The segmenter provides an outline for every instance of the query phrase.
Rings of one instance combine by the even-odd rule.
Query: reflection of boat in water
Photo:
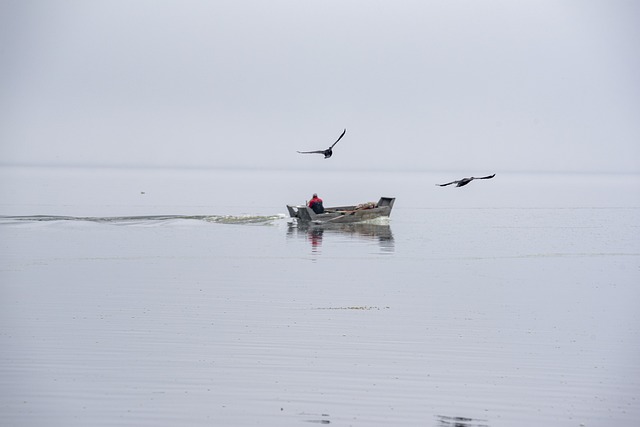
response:
[[[299,223],[321,223],[325,224],[330,223],[342,224],[347,223],[356,223],[370,220],[382,217],[389,217],[396,198],[381,197],[378,203],[365,203],[360,205],[333,207],[325,208],[323,213],[316,214],[310,207],[304,205],[296,206],[287,205],[288,212],[292,218],[296,218]]]
[[[299,222],[297,223],[289,223],[287,235],[302,237],[308,239],[311,243],[313,248],[321,247],[323,236],[331,234],[340,235],[349,235],[366,240],[377,241],[384,252],[393,252],[394,248],[394,238],[389,224],[369,223],[364,222],[352,223],[319,223]]]

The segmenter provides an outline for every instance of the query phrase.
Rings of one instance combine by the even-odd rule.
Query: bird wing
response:
[[[298,153],[305,154],[315,154],[313,153],[324,154],[325,152],[325,150],[316,150],[314,151],[297,151]]]
[[[476,179],[490,179],[496,176],[494,175],[496,174],[493,174],[488,176],[475,178]]]
[[[331,150],[345,134],[346,132],[346,127],[343,132],[340,136],[330,147]]]
[[[454,181],[444,184],[437,184],[435,185],[443,186],[447,186],[452,184],[456,184],[461,181]]]

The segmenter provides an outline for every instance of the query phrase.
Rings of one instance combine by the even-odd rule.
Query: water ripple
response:
[[[102,223],[118,225],[134,225],[169,222],[179,220],[191,220],[215,223],[232,224],[268,224],[286,217],[282,214],[266,215],[268,216],[254,215],[155,215],[133,216],[121,216],[99,217],[86,216],[82,217],[70,216],[42,215],[20,216],[0,216],[0,225],[6,224],[27,223],[56,222],[87,222]]]

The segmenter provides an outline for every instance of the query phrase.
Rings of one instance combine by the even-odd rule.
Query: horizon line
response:
[[[90,163],[86,164],[74,163],[39,163],[21,162],[9,163],[0,161],[0,167],[48,168],[62,169],[66,168],[75,169],[136,169],[159,170],[251,170],[274,171],[307,171],[308,169],[304,167],[270,167],[239,165],[229,165],[225,166],[219,165],[167,165],[131,164]],[[629,170],[587,169],[569,169],[565,170],[551,169],[501,169],[484,169],[492,172],[496,171],[502,173],[528,173],[532,174],[543,173],[574,174],[607,174],[630,175],[640,174],[640,170]],[[364,172],[368,171],[385,172],[414,172],[441,173],[460,172],[471,168],[451,169],[453,168],[441,169],[437,168],[433,169],[411,167],[407,168],[389,167],[357,167],[355,168],[336,168],[328,169],[327,172]]]

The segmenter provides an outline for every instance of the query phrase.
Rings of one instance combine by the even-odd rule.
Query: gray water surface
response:
[[[461,188],[441,188],[433,185],[450,176],[442,173],[344,173],[301,179],[300,172],[0,168],[0,424],[27,426],[145,425],[304,426],[310,423],[349,426],[593,426],[634,425],[640,418],[640,287],[640,177],[633,175],[535,175],[498,173],[495,179]],[[302,203],[317,191],[328,205],[353,204],[390,196],[398,197],[389,222],[330,228],[300,227],[284,216],[286,204]]]

